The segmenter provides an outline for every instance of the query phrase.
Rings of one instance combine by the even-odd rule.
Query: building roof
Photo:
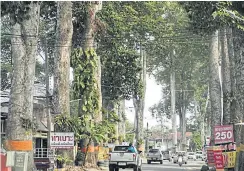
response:
[[[45,85],[38,83],[39,84],[34,84],[34,95],[32,96],[37,97],[45,97],[46,95],[46,90]],[[10,89],[6,89],[8,90],[0,91],[0,101],[1,105],[3,103],[9,102]]]
[[[10,90],[5,90],[0,92],[1,112],[1,117],[7,117],[8,111],[8,105],[7,105],[10,99],[9,97],[10,93]],[[42,105],[38,103],[40,99],[44,100],[42,99],[44,98],[39,98],[38,100],[38,97],[44,97],[46,96],[46,92],[45,85],[41,84],[34,84],[34,98],[35,96],[34,105],[35,103],[34,108],[35,106],[39,106]],[[37,122],[38,126],[37,131],[47,132],[48,130],[46,126],[38,119]]]

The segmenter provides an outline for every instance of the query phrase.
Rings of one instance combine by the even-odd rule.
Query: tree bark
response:
[[[29,153],[27,170],[32,170],[35,166],[33,158],[33,148],[32,144],[33,138],[32,134],[33,126],[33,100],[34,88],[35,68],[37,52],[37,44],[39,27],[39,23],[40,7],[39,3],[31,2],[29,6],[30,10],[27,12],[30,17],[27,19],[25,19],[19,23],[15,23],[13,27],[11,43],[12,47],[13,67],[12,83],[11,88],[10,97],[10,101],[8,119],[6,133],[7,138],[6,145],[8,146],[8,150],[15,151],[23,151],[20,149],[26,147],[23,147],[28,145],[29,149],[22,150]],[[23,146],[19,147],[15,147],[10,143],[14,141],[17,143],[24,142]],[[24,126],[24,121],[27,123]]]
[[[95,44],[94,40],[96,32],[95,28],[96,18],[96,14],[99,10],[99,5],[98,3],[94,1],[95,2],[89,2],[88,6],[87,4],[88,12],[85,21],[85,26],[83,42],[82,47],[85,51],[89,49],[95,49]],[[101,81],[101,63],[99,55],[97,58],[97,64],[95,78],[96,76],[96,84],[94,88],[96,89],[99,95],[98,98],[99,103],[98,105],[99,110],[94,119],[95,122],[99,122],[102,121],[102,100]]]
[[[224,29],[221,29],[220,37],[221,47],[221,66],[222,82],[223,100],[223,124],[230,124],[230,114],[231,96],[231,87],[230,68],[230,62],[229,58],[228,45],[226,32],[226,28],[222,28]]]
[[[83,42],[81,45],[84,51],[95,49],[95,38],[96,30],[95,26],[96,20],[96,14],[99,10],[99,6],[98,2],[94,1],[95,2],[87,2],[87,7],[88,11],[85,18],[85,27],[83,37]],[[94,122],[97,123],[101,122],[102,120],[102,100],[101,81],[101,63],[100,58],[98,55],[96,63],[97,65],[95,69],[96,71],[95,73],[96,83],[94,86],[95,91],[97,91],[98,95],[98,112],[96,113],[94,113]],[[86,160],[96,167],[98,158],[95,153],[92,153],[88,156],[91,156]],[[82,96],[82,95],[83,94],[79,95]]]
[[[244,43],[243,39],[244,39],[243,31],[241,31],[237,29],[233,29],[234,39],[234,48],[235,54],[236,82],[236,104],[235,119],[235,123],[243,122],[244,118],[244,113],[243,115],[244,107],[244,55]],[[240,145],[240,144],[244,144],[244,126],[235,126],[235,138],[237,147],[241,146]],[[240,171],[244,170],[244,152],[242,151],[241,150],[238,154],[237,152],[236,168],[234,168],[238,171]]]
[[[214,127],[215,125],[219,125],[221,122],[221,92],[219,76],[220,75],[216,73],[219,73],[219,60],[218,41],[218,31],[216,31],[211,35],[212,37],[210,41],[210,62],[209,60],[210,65],[210,69],[209,73],[210,77],[209,82],[210,91],[211,111],[211,143],[213,146],[214,142]]]
[[[70,87],[70,60],[72,40],[73,29],[72,20],[72,2],[69,1],[65,2],[57,2],[57,18],[56,41],[55,53],[54,64],[54,94],[53,92],[54,100],[54,110],[55,114],[62,114],[70,117],[70,93],[69,95]],[[57,152],[63,157],[67,157],[73,161],[74,155],[72,150],[61,150]],[[62,130],[54,130],[57,131],[64,131]]]
[[[226,33],[227,37],[228,49],[229,54],[230,68],[230,74],[231,84],[230,105],[230,119],[231,123],[234,123],[235,118],[236,114],[236,97],[235,99],[236,93],[236,71],[234,47],[233,41],[232,28],[230,27],[228,27]]]
[[[55,67],[54,76],[54,110],[56,114],[63,114],[69,116],[70,114],[70,98],[69,94],[70,86],[70,58],[71,52],[72,36],[73,32],[72,17],[72,2],[58,2],[57,11],[57,23],[56,40],[56,44],[55,59],[54,63]]]

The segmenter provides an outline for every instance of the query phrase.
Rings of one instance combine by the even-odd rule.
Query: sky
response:
[[[144,118],[144,127],[146,127],[148,121],[149,127],[150,128],[158,124],[159,124],[154,117],[153,119],[150,112],[149,113],[149,108],[155,104],[157,104],[160,100],[162,96],[162,86],[157,84],[154,78],[147,75],[146,84],[146,92],[145,99]],[[132,100],[128,101],[128,99],[125,103],[126,109],[125,113],[126,113],[127,118],[130,122],[134,123],[135,112],[134,109],[133,102]],[[168,123],[163,123],[165,124],[169,127],[171,128],[171,123],[173,122],[166,122]]]

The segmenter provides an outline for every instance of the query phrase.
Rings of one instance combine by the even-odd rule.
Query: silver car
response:
[[[187,156],[188,158],[188,160],[192,160],[196,161],[196,157],[195,152],[188,152]]]
[[[150,149],[148,154],[147,155],[147,163],[150,164],[152,163],[150,162],[160,162],[160,164],[163,164],[163,155],[160,149]]]

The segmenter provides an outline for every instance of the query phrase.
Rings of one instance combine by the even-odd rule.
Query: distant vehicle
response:
[[[178,158],[178,163],[180,167],[182,166],[183,162],[183,158],[184,157],[180,156]]]
[[[137,148],[133,148],[135,149],[135,153],[129,152],[128,150],[129,146],[127,145],[116,145],[111,153],[109,153],[109,171],[119,171],[119,168],[125,169],[126,168],[133,168],[134,171],[141,171],[142,164],[142,160],[140,156],[141,151],[138,152],[136,149]]]
[[[195,153],[196,157],[196,159],[201,159],[203,162],[205,160],[205,156],[203,152],[201,151],[196,151],[196,155]]]
[[[179,154],[182,154],[183,156],[183,163],[186,164],[187,164],[187,152],[185,151],[178,151],[174,154],[173,159],[173,163],[178,163],[178,158]]]
[[[188,152],[187,156],[188,160],[190,159],[191,161],[191,159],[195,161],[196,161],[196,157],[195,152]]]
[[[160,149],[150,149],[148,154],[147,155],[147,163],[150,164],[151,164],[152,160],[154,162],[160,162],[160,164],[163,164],[163,155]]]
[[[167,151],[169,150],[165,151],[161,151],[163,155],[163,160],[167,160],[171,161],[172,157],[171,155],[171,151]]]

